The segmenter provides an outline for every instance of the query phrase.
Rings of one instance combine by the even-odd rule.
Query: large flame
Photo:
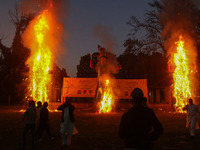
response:
[[[175,104],[176,110],[180,112],[181,111],[183,106],[187,104],[187,99],[192,96],[191,95],[190,80],[189,75],[191,71],[189,66],[188,57],[186,51],[187,51],[184,47],[184,41],[182,36],[180,36],[179,39],[180,40],[176,42],[177,47],[177,51],[174,55],[174,56],[173,60],[175,65],[175,69],[173,74],[174,84],[174,92],[173,94],[176,99],[176,103]]]
[[[103,92],[102,95],[103,93],[102,99],[100,103],[100,108],[99,113],[108,113],[112,111],[113,101],[114,98],[111,85],[109,80],[107,80],[109,79],[105,80],[104,86],[102,92]]]
[[[34,52],[32,56],[33,57],[32,61],[33,60],[30,65],[32,66],[31,71],[32,83],[31,81],[32,92],[32,98],[38,101],[47,101],[48,95],[48,84],[50,83],[51,79],[49,72],[51,70],[52,66],[52,54],[50,49],[44,39],[48,34],[49,29],[50,30],[48,18],[48,12],[47,10],[37,17],[36,25],[35,23],[34,27],[35,37],[37,41],[38,47]]]
[[[35,101],[48,102],[49,102],[50,89],[51,83],[51,75],[50,73],[52,68],[53,56],[52,51],[53,47],[51,43],[53,43],[54,42],[52,36],[53,29],[52,14],[49,10],[44,10],[33,20],[27,28],[23,36],[24,44],[26,46],[30,48],[31,52],[29,59],[28,58],[27,63],[30,69],[29,72],[29,77],[30,81],[29,86],[29,91],[26,96],[31,96]]]
[[[22,41],[25,47],[30,48],[30,55],[26,63],[29,67],[29,79],[28,77],[29,84],[28,88],[27,97],[32,97],[34,101],[48,102],[52,97],[52,91],[53,87],[52,78],[53,73],[52,71],[55,60],[55,55],[58,56],[56,52],[57,50],[61,50],[61,45],[63,32],[64,32],[62,23],[60,21],[59,13],[58,8],[60,3],[52,3],[55,1],[48,0],[48,3],[44,3],[37,1],[39,2],[38,6],[41,10],[38,12],[36,17],[31,21],[23,33],[22,37]]]

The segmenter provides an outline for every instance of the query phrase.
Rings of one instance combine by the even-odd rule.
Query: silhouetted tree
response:
[[[132,53],[128,54],[129,53],[124,53],[117,58],[117,59],[120,65],[122,66],[118,74],[115,75],[115,77],[121,79],[119,78],[124,79],[134,79],[135,75],[135,69],[137,60],[137,56],[136,55]]]
[[[49,73],[51,74],[52,80],[52,92],[51,90],[52,97],[52,101],[55,102],[59,99],[60,101],[61,99],[61,90],[63,86],[63,79],[64,77],[68,77],[67,73],[65,68],[60,69],[58,65],[55,63],[53,63],[53,67],[51,71]]]
[[[128,39],[125,41],[124,46],[126,48],[125,53],[128,52],[137,54],[141,52],[151,54],[152,52],[156,52],[160,51],[162,53],[166,53],[166,51],[163,45],[163,40],[161,36],[163,25],[162,27],[159,23],[159,17],[158,15],[163,7],[158,0],[154,0],[153,2],[149,2],[148,4],[152,9],[153,10],[149,10],[145,13],[145,17],[144,21],[140,21],[134,16],[133,15],[127,23],[127,24],[131,26],[131,31],[128,35]]]
[[[26,91],[25,91],[27,84],[27,74],[29,70],[25,63],[28,57],[29,57],[30,51],[29,49],[25,48],[21,42],[21,36],[23,32],[31,20],[33,19],[34,15],[32,14],[24,15],[26,14],[19,14],[18,9],[16,4],[15,13],[9,12],[9,14],[12,22],[16,29],[13,41],[11,47],[7,47],[2,43],[2,39],[0,39],[1,60],[0,69],[1,67],[0,73],[1,79],[0,83],[0,87],[1,91],[0,98],[3,101],[7,101],[9,97],[10,98],[12,102],[18,102],[23,99]]]
[[[133,53],[124,53],[118,57],[118,61],[122,66],[121,70],[120,71],[116,76],[116,78],[127,79],[147,79],[148,81],[148,86],[151,86],[159,82],[165,78],[169,75],[167,68],[167,60],[165,56],[164,58],[164,55],[160,53],[152,53],[151,55],[142,53],[137,54],[137,55]]]
[[[91,68],[90,67],[90,54],[88,54],[86,55],[81,57],[80,62],[79,66],[78,64],[77,67],[77,77],[82,78],[93,78],[97,77],[97,73],[96,70],[95,70]],[[95,62],[97,62],[97,58],[96,56],[100,53],[94,53],[93,56],[93,60],[94,58]]]
[[[63,85],[63,79],[64,77],[68,77],[67,73],[65,68],[60,69],[58,65],[55,63],[53,63],[53,68],[51,72],[52,76],[52,81],[53,87],[58,88],[60,88],[61,89]]]

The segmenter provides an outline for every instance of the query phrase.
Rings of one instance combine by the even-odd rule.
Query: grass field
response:
[[[108,114],[101,114],[95,113],[90,110],[80,110],[76,109],[75,113],[75,117],[76,121],[75,124],[79,132],[78,134],[72,137],[72,146],[73,150],[122,150],[124,145],[123,140],[119,138],[118,134],[118,130],[121,117],[124,111]],[[164,128],[164,133],[155,143],[154,150],[200,150],[200,137],[199,133],[195,139],[191,139],[189,135],[188,131],[185,127],[185,114],[179,114],[166,112],[157,110],[155,112],[157,116],[161,122]],[[7,107],[3,106],[5,107],[0,107],[0,150],[18,150],[22,143],[22,132],[24,125],[22,118],[23,113],[19,111],[21,109],[18,107]],[[51,130],[54,140],[49,141],[47,137],[46,133],[43,133],[43,141],[40,142],[36,141],[36,148],[39,150],[57,150],[61,148],[60,126],[61,116],[61,112],[50,112],[50,126]],[[30,146],[30,135],[27,135],[27,150],[31,149]]]

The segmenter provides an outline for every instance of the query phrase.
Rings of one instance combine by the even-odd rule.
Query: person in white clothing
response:
[[[71,104],[71,102],[70,98],[66,98],[66,102],[61,105],[56,109],[58,110],[62,110],[62,115],[61,122],[62,120],[61,126],[61,130],[60,130],[62,138],[62,148],[67,147],[69,150],[71,146],[71,138],[73,133],[74,127],[74,120],[75,122],[73,111],[74,113],[75,108],[74,105]]]
[[[198,113],[200,117],[200,112],[198,106],[194,104],[192,99],[190,97],[189,102],[189,104],[183,107],[184,108],[182,109],[187,111],[187,124],[186,126],[188,127],[191,137],[195,137],[196,135],[196,129],[198,125],[197,124],[197,113]]]

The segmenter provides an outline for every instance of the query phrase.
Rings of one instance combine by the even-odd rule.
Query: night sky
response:
[[[75,78],[77,72],[76,67],[80,61],[80,57],[85,55],[91,52],[97,52],[97,44],[104,46],[100,38],[93,36],[94,29],[98,24],[109,30],[108,34],[112,36],[112,40],[117,44],[112,50],[118,56],[124,52],[123,42],[127,39],[127,35],[130,31],[131,27],[126,24],[131,16],[137,16],[141,21],[144,17],[145,11],[149,9],[148,4],[149,0],[69,0],[68,10],[63,10],[66,11],[67,17],[63,20],[63,24],[66,32],[67,38],[64,39],[65,46],[64,50],[60,56],[56,58],[56,61],[60,67],[66,68],[68,75]],[[0,37],[3,38],[3,44],[10,46],[15,32],[14,27],[11,22],[8,13],[9,10],[14,11],[15,2],[19,2],[19,0],[0,0],[0,19],[1,17],[0,26]]]

